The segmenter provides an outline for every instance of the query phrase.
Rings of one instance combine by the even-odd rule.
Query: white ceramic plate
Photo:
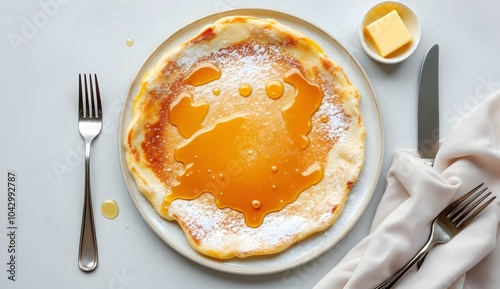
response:
[[[155,232],[171,247],[188,258],[204,266],[221,271],[240,274],[263,274],[277,272],[295,267],[313,259],[332,247],[348,233],[361,216],[370,201],[379,177],[383,153],[383,129],[379,106],[373,89],[364,71],[356,60],[339,42],[317,27],[297,17],[271,10],[255,9],[236,9],[210,15],[197,20],[181,28],[166,39],[148,56],[133,81],[121,114],[119,137],[119,149],[123,174],[131,196],[142,216]],[[220,18],[234,15],[245,15],[263,18],[272,18],[283,24],[303,33],[319,44],[330,58],[343,67],[349,79],[359,90],[361,94],[361,109],[364,122],[367,132],[366,137],[365,162],[358,181],[353,188],[343,211],[337,222],[327,230],[309,237],[281,253],[269,256],[240,259],[237,258],[219,261],[202,255],[190,247],[184,234],[177,223],[162,219],[155,211],[148,201],[138,190],[133,178],[128,171],[123,143],[126,131],[132,117],[131,110],[133,100],[137,93],[140,86],[140,81],[145,72],[156,63],[163,54],[198,33],[201,28],[216,21]]]

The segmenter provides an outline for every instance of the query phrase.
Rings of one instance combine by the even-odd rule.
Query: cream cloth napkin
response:
[[[387,178],[387,187],[376,212],[369,235],[359,243],[316,285],[314,289],[369,289],[375,287],[397,271],[418,252],[429,236],[431,222],[449,203],[482,182],[496,195],[500,197],[500,90],[485,99],[459,121],[442,143],[433,167],[426,165],[419,157],[416,151],[396,151]],[[394,287],[400,289],[496,289],[500,288],[500,198],[498,198],[488,207],[467,227],[449,243],[433,246],[420,269],[414,268]]]

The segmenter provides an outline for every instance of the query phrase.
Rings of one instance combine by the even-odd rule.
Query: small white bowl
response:
[[[393,64],[401,62],[409,57],[415,50],[419,44],[421,37],[421,27],[418,19],[413,9],[403,3],[396,1],[387,1],[379,3],[366,12],[362,19],[360,28],[359,29],[359,36],[361,44],[366,54],[368,54],[372,59],[385,64]],[[386,57],[382,57],[371,43],[364,30],[366,26],[379,19],[391,11],[396,10],[404,23],[412,35],[413,39],[409,46],[399,50],[391,54]]]

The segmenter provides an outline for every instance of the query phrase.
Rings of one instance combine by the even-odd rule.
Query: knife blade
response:
[[[423,161],[433,167],[435,157],[439,148],[439,44],[434,44],[428,51],[425,56],[421,68],[419,80],[418,107],[418,151]],[[424,256],[417,264],[418,270],[424,261],[426,256]]]
[[[419,81],[418,106],[418,151],[422,159],[427,163],[432,166],[438,150],[439,138],[439,44],[434,44],[427,53],[422,64]]]

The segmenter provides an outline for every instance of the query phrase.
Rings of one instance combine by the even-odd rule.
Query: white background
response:
[[[413,56],[398,65],[384,65],[374,62],[361,50],[357,35],[358,26],[365,11],[380,1],[284,1],[253,1],[237,0],[191,1],[64,0],[16,1],[0,0],[0,288],[214,288],[310,288],[323,276],[359,241],[368,234],[370,223],[385,186],[385,176],[395,149],[416,147],[416,114],[418,75],[424,54],[433,43],[440,43],[441,137],[445,136],[460,117],[491,92],[500,88],[500,1],[435,0],[404,1],[415,10],[422,24],[422,41]],[[370,205],[358,224],[339,244],[317,259],[289,271],[261,276],[242,276],[223,273],[208,269],[188,260],[163,243],[145,223],[131,200],[123,180],[119,163],[117,134],[120,110],[136,71],[147,56],[156,46],[179,27],[207,14],[238,7],[256,7],[276,9],[299,17],[319,26],[340,41],[357,59],[366,71],[376,91],[384,119],[385,135],[385,151],[382,175]],[[93,192],[100,257],[99,269],[89,274],[84,273],[76,266],[83,196],[83,140],[77,131],[77,74],[90,72],[99,74],[106,126],[94,144],[92,169]],[[17,172],[17,191],[16,282],[7,279],[7,171]],[[116,220],[105,219],[99,211],[100,202],[109,198],[115,199],[121,208]],[[131,48],[125,44],[129,37],[136,42]]]

